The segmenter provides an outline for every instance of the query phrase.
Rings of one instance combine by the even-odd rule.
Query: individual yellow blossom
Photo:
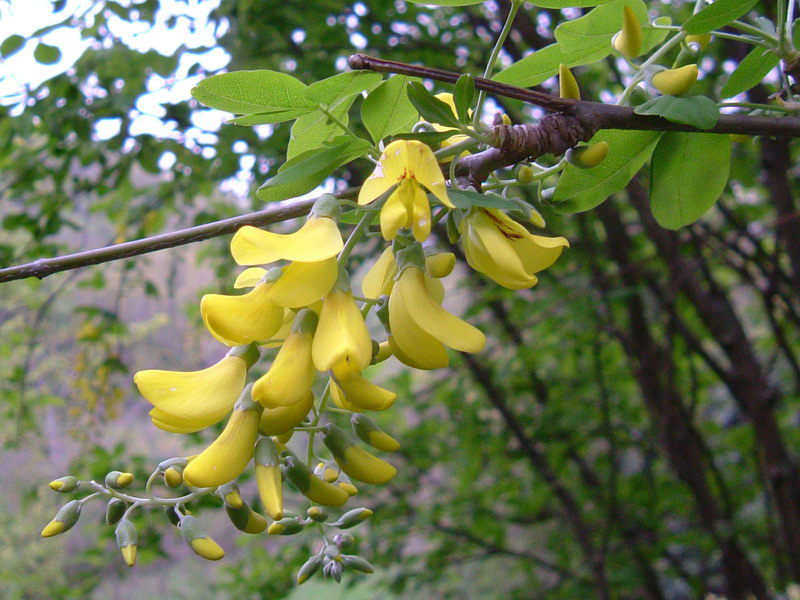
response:
[[[538,280],[534,274],[552,265],[559,257],[564,247],[568,247],[569,243],[564,237],[547,237],[530,234],[524,227],[496,209],[474,208],[462,222],[461,228],[463,248],[468,264],[474,269],[484,274],[502,286],[511,289],[523,289],[532,287]]]
[[[314,365],[320,372],[325,372],[340,364],[346,365],[349,369],[358,370],[364,369],[370,364],[372,357],[372,342],[367,327],[350,290],[346,275],[342,271],[342,276],[334,288],[324,299],[312,345],[312,356]]]
[[[316,313],[304,308],[295,319],[292,331],[286,339],[267,373],[255,382],[253,389],[253,398],[267,408],[273,408],[292,405],[302,400],[312,388],[316,372],[312,360],[312,342],[318,319]]]
[[[309,413],[312,408],[314,400],[314,395],[310,390],[305,397],[300,401],[292,405],[269,409],[269,408],[263,410],[259,425],[259,431],[262,435],[275,436],[279,436],[292,431],[294,427],[300,424]]]
[[[269,340],[282,327],[284,318],[284,309],[273,302],[269,297],[270,290],[282,273],[281,269],[276,268],[269,271],[259,283],[249,292],[243,295],[233,296],[218,294],[206,294],[201,301],[201,315],[208,330],[217,340],[229,346],[233,346]]]
[[[377,386],[363,377],[360,370],[349,369],[345,364],[340,364],[333,367],[331,374],[337,388],[337,392],[341,392],[347,402],[351,403],[363,410],[384,410],[392,405],[397,397],[395,393]]]
[[[187,466],[184,471],[184,480],[188,485],[201,488],[218,486],[228,482],[240,475],[253,456],[261,414],[262,407],[251,398],[252,385],[248,385],[243,391],[235,406],[227,425],[218,438],[192,461]]]
[[[248,368],[258,360],[260,351],[253,345],[235,347],[221,360],[214,365],[200,371],[184,372],[157,370],[146,370],[136,373],[133,380],[140,392],[154,407],[150,414],[155,424],[162,428],[170,427],[186,430],[182,433],[200,430],[221,420],[232,408],[244,387]]]
[[[266,231],[250,226],[243,227],[237,231],[231,242],[231,252],[235,261],[241,265],[259,265],[268,264],[282,259],[307,263],[322,261],[337,255],[343,247],[343,241],[336,220],[340,209],[338,201],[333,195],[325,194],[315,203],[304,225],[296,232],[289,234],[279,234]]]
[[[380,256],[365,275],[362,281],[362,295],[367,298],[376,299],[383,295],[391,294],[397,270],[393,249],[389,246]],[[444,289],[440,282],[434,280],[445,277],[451,273],[455,265],[455,255],[451,253],[436,253],[425,256],[426,284],[435,296],[441,295],[440,302],[443,297]]]
[[[386,240],[394,239],[399,229],[406,227],[411,229],[416,240],[423,241],[429,236],[431,225],[431,212],[425,189],[429,191],[447,207],[455,208],[447,195],[445,181],[438,163],[431,149],[426,145],[418,141],[400,140],[391,143],[385,149],[375,170],[363,184],[357,202],[362,206],[371,203],[394,186],[396,186],[381,210],[380,217],[381,231]]]

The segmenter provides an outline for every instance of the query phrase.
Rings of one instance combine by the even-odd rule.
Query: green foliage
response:
[[[704,34],[720,28],[732,22],[746,13],[757,3],[757,0],[717,0],[690,17],[682,27],[689,34]]]
[[[750,89],[761,82],[766,76],[780,61],[780,56],[765,48],[756,47],[740,62],[724,84],[720,92],[720,98],[730,98]]]
[[[717,123],[719,116],[719,108],[714,101],[704,96],[682,97],[671,96],[667,95],[651,99],[636,107],[634,113],[645,115],[658,115],[671,122],[685,124],[704,130],[713,128]]]

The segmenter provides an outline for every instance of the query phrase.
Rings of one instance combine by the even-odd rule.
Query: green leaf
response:
[[[606,159],[597,166],[590,169],[581,169],[568,163],[558,182],[554,195],[554,211],[561,213],[572,213],[586,211],[600,204],[612,194],[624,188],[650,157],[661,132],[642,131],[603,130],[594,136],[590,143],[605,141],[609,144],[609,153]]]
[[[34,59],[38,62],[45,65],[51,65],[57,63],[61,58],[62,54],[59,48],[40,42],[39,43],[34,51]]]
[[[591,48],[587,51],[574,53],[567,55],[563,53],[560,44],[556,43],[545,47],[527,56],[495,75],[492,80],[522,87],[528,87],[538,85],[558,73],[559,65],[563,63],[570,68],[592,63],[605,58],[611,51],[610,43],[602,49],[595,49]]]
[[[511,201],[496,194],[483,194],[472,191],[457,189],[449,189],[448,196],[451,201],[457,208],[466,209],[476,206],[509,210],[516,208],[516,204]],[[435,199],[432,195],[429,196],[432,201]]]
[[[16,34],[8,37],[0,44],[0,54],[3,58],[7,58],[19,50],[25,44],[25,37]]]
[[[323,145],[323,143],[334,137],[345,133],[340,126],[321,111],[318,110],[298,118],[292,126],[291,135],[287,150],[287,160]],[[337,104],[329,107],[328,111],[345,126],[349,123],[349,110],[356,97],[352,95],[341,99]]]
[[[463,135],[453,129],[448,131],[440,132],[427,132],[403,133],[393,136],[392,140],[415,140],[423,142],[432,147],[435,147],[439,145],[444,141],[456,135]]]
[[[312,190],[320,184],[340,166],[366,154],[371,147],[366,141],[339,136],[332,141],[330,145],[303,153],[282,165],[277,174],[258,189],[257,196],[264,201],[271,202],[299,196]]]
[[[483,0],[407,0],[410,2],[417,4],[433,5],[442,6],[467,6],[472,5],[479,4],[483,2]]]
[[[361,109],[362,121],[376,143],[386,137],[411,126],[418,118],[418,113],[408,98],[406,91],[407,76],[395,75],[370,92],[364,101]]]
[[[373,214],[373,219],[369,222],[371,224],[377,221],[380,213],[380,209],[366,208],[359,208],[345,212],[344,211],[337,221],[342,224],[347,224],[354,225],[360,222],[364,215],[371,213]]]
[[[450,106],[433,95],[419,82],[413,81],[407,85],[408,96],[410,100],[424,119],[430,122],[445,126],[457,128],[460,126]]]
[[[364,71],[349,71],[322,80],[312,84],[305,89],[305,96],[309,101],[319,105],[328,106],[342,99],[351,97],[376,86],[381,82],[383,77],[380,73]]]
[[[729,98],[737,95],[751,88],[763,80],[766,75],[780,62],[780,57],[771,51],[761,47],[755,47],[739,64],[726,81],[720,93],[721,98]]]
[[[228,123],[243,126],[251,126],[276,123],[292,120],[315,111],[317,107],[309,106],[308,107],[295,109],[280,109],[262,113],[250,114],[234,118],[228,121]]]
[[[266,70],[240,71],[215,75],[200,82],[192,91],[192,97],[209,107],[237,114],[274,113],[291,109],[313,109],[317,107],[305,97],[306,85],[289,74]]]
[[[469,74],[465,74],[460,76],[456,83],[454,90],[453,98],[458,118],[463,123],[468,123],[469,119],[469,111],[474,95],[475,87],[473,77]]]
[[[554,9],[573,8],[571,7],[580,8],[595,6],[607,3],[612,0],[528,0],[528,3],[541,8]]]
[[[563,52],[567,54],[579,52],[598,51],[606,48],[611,51],[611,41],[614,35],[621,30],[623,21],[623,9],[626,4],[631,7],[641,23],[645,25],[648,21],[646,8],[642,0],[613,0],[613,1],[595,8],[585,15],[577,19],[564,22],[555,29],[555,36]]]
[[[729,136],[725,134],[666,132],[661,138],[653,153],[651,168],[651,210],[656,220],[663,228],[674,229],[693,223],[715,203],[727,185],[730,166],[731,144]]]
[[[660,116],[671,122],[690,125],[700,129],[710,129],[715,126],[719,117],[719,109],[716,103],[706,96],[680,97],[665,95],[651,99],[635,108],[634,112],[638,114]]]
[[[708,5],[699,12],[690,17],[683,26],[683,30],[689,34],[700,34],[707,33],[724,26],[732,22],[749,11],[759,0],[715,0],[712,4]]]

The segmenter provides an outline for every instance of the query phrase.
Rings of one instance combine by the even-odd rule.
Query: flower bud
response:
[[[654,87],[662,94],[676,96],[686,93],[696,81],[698,74],[698,68],[696,64],[690,64],[680,68],[660,70],[652,76],[651,80]]]
[[[711,33],[704,34],[686,35],[685,40],[686,44],[691,48],[695,47],[694,51],[695,53],[703,51],[707,47],[710,42],[712,36]]]
[[[560,63],[559,70],[559,78],[560,94],[561,98],[580,100],[580,90],[577,82],[574,76],[566,65]]]
[[[224,557],[224,551],[213,539],[208,536],[199,520],[190,516],[183,516],[180,521],[180,529],[185,541],[194,552],[199,556],[208,560],[219,560]]]
[[[303,530],[304,525],[302,521],[294,517],[287,517],[271,524],[267,530],[269,535],[285,535],[283,536],[293,535]]]
[[[526,164],[524,164],[519,167],[516,177],[517,182],[524,184],[528,184],[532,182],[534,173],[531,167]]]
[[[283,518],[283,505],[282,486],[279,455],[277,446],[271,438],[263,437],[257,443],[255,448],[254,457],[257,484],[261,501],[267,514],[274,520],[279,520]]]
[[[374,355],[371,364],[377,364],[386,360],[393,355],[391,346],[388,340],[385,340],[379,344],[378,352]]]
[[[373,512],[369,509],[365,508],[358,508],[349,511],[344,514],[335,522],[330,525],[342,529],[347,529],[355,526],[372,516]]]
[[[395,467],[355,445],[341,428],[330,423],[325,426],[323,436],[323,442],[330,450],[339,466],[350,478],[367,483],[386,483],[395,476],[397,471]]]
[[[51,537],[62,533],[68,530],[76,524],[80,516],[82,504],[79,500],[72,500],[60,508],[53,520],[50,521],[41,532],[41,537]]]
[[[322,564],[324,557],[321,553],[311,557],[306,561],[298,572],[297,577],[297,583],[302,584],[312,577],[319,569]]]
[[[625,5],[623,11],[623,29],[613,38],[612,43],[615,49],[628,59],[636,58],[640,54],[642,46],[642,30],[638,19],[634,11],[629,5]]]
[[[338,534],[334,536],[333,541],[336,546],[340,548],[348,548],[353,546],[355,542],[355,538],[349,534]]]
[[[108,503],[106,509],[105,521],[107,525],[112,525],[118,522],[122,517],[127,508],[127,504],[119,498],[111,498]]]
[[[314,502],[327,506],[340,506],[346,503],[349,496],[344,490],[315,476],[296,456],[290,454],[285,460],[281,467],[288,480],[303,494]]]
[[[354,555],[340,555],[345,566],[361,572],[370,574],[374,572],[374,568],[369,562],[362,558]]]
[[[183,467],[179,465],[171,465],[164,472],[164,481],[168,488],[176,488],[183,484]]]
[[[425,265],[427,274],[435,278],[443,278],[449,275],[453,270],[456,262],[454,254],[449,252],[440,253],[431,254],[426,256],[425,261]]]
[[[341,489],[345,491],[350,497],[354,496],[358,494],[358,489],[352,483],[344,481],[340,481],[337,485]]]
[[[133,482],[134,478],[133,474],[127,472],[113,471],[107,474],[105,478],[105,485],[110,488],[117,489],[123,489],[129,486]]]
[[[601,163],[608,155],[609,147],[607,142],[602,141],[597,143],[586,146],[581,146],[569,149],[565,156],[567,161],[577,167],[585,169],[594,167]]]
[[[373,419],[362,413],[357,413],[352,415],[351,422],[353,430],[360,439],[371,446],[379,450],[390,452],[394,452],[400,448],[400,443],[380,429]]]
[[[328,578],[333,578],[337,583],[341,581],[341,577],[343,570],[342,564],[335,560],[330,560],[323,566],[323,575]]]
[[[65,476],[50,482],[49,487],[54,491],[61,493],[68,493],[74,491],[79,486],[80,482],[75,476]]]
[[[138,538],[136,529],[132,522],[127,519],[120,521],[115,531],[116,540],[117,544],[128,567],[134,566],[137,554],[137,544]]]
[[[265,530],[267,526],[267,521],[262,515],[252,510],[246,503],[242,502],[241,506],[235,508],[226,504],[225,509],[229,518],[236,528],[246,533],[253,534],[258,534]]]
[[[311,506],[307,511],[307,516],[313,520],[317,522],[323,522],[327,520],[328,516],[328,512],[324,508],[317,506]]]
[[[509,126],[513,125],[511,119],[506,113],[502,113],[501,118],[503,125]]]

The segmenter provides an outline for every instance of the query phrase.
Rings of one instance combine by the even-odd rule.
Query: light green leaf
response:
[[[333,140],[330,145],[303,153],[282,165],[277,174],[258,189],[257,196],[261,199],[268,202],[283,200],[304,194],[312,190],[320,184],[340,166],[366,154],[370,148],[370,144],[363,140],[356,140],[342,136]]]
[[[4,39],[0,46],[0,56],[6,58],[18,51],[25,43],[25,38],[19,35],[15,34]]]
[[[730,166],[731,144],[729,136],[725,134],[666,132],[661,138],[653,153],[651,167],[651,210],[656,220],[663,228],[676,229],[694,222],[712,206],[723,192],[728,180]]]
[[[376,86],[381,82],[383,77],[380,73],[364,71],[349,71],[322,80],[312,84],[305,89],[305,97],[310,101],[319,105],[328,106],[342,99],[351,97]]]
[[[650,157],[661,132],[640,131],[602,130],[592,138],[591,143],[606,141],[609,145],[609,153],[606,159],[597,166],[590,169],[581,169],[568,163],[558,182],[554,195],[554,211],[562,213],[572,213],[586,211],[600,204],[610,195],[624,188]]]
[[[273,113],[281,110],[292,109],[315,108],[316,105],[307,100],[304,93],[307,86],[297,79],[288,74],[266,70],[240,71],[212,76],[200,82],[192,91],[192,96],[200,102],[209,107],[237,114]]]
[[[483,0],[407,0],[410,2],[417,4],[421,4],[443,6],[466,6],[483,3]]]
[[[576,7],[577,8],[581,8],[595,6],[607,3],[612,0],[528,0],[528,3],[538,7],[550,9],[559,9]]]
[[[469,74],[463,74],[458,79],[454,87],[453,99],[456,109],[456,113],[459,119],[463,123],[469,123],[469,111],[474,95],[475,87],[473,77]]]
[[[279,109],[272,111],[262,113],[250,114],[231,119],[228,123],[244,126],[252,126],[266,124],[278,123],[294,119],[310,113],[316,110],[316,106],[307,106],[309,107],[294,109]]]
[[[710,129],[715,126],[719,117],[719,109],[716,103],[706,96],[680,97],[667,95],[654,98],[634,108],[635,113],[645,115],[655,115],[660,116],[671,122],[690,125],[702,129]]]
[[[451,201],[457,208],[464,209],[468,209],[474,206],[478,206],[511,210],[518,207],[514,202],[498,195],[489,193],[483,194],[472,191],[459,189],[449,189],[448,196]],[[432,201],[435,199],[432,195],[429,196]]]
[[[436,123],[443,126],[458,128],[460,125],[450,106],[437,98],[432,94],[419,82],[413,81],[408,84],[407,88],[408,98],[424,119],[432,123]]]
[[[39,43],[34,51],[34,57],[37,62],[46,65],[51,65],[57,63],[61,58],[62,54],[59,48],[40,42]]]
[[[383,83],[371,92],[363,102],[361,112],[363,123],[376,143],[388,136],[405,129],[418,120],[418,113],[408,98],[406,91],[407,77],[396,75]]]
[[[707,33],[724,26],[730,23],[746,13],[756,4],[758,0],[715,0],[712,4],[708,5],[699,12],[690,17],[683,26],[683,30],[689,34],[700,34]]]
[[[642,24],[647,24],[647,10],[642,0],[613,0],[613,1],[595,8],[582,17],[571,21],[567,21],[558,26],[555,31],[555,37],[565,54],[608,48],[609,52],[612,38],[622,27],[624,5],[630,6]]]
[[[755,47],[739,64],[726,81],[720,93],[720,98],[730,98],[751,88],[763,80],[766,75],[780,62],[780,57],[769,50],[761,47]]]
[[[522,87],[528,87],[538,85],[558,73],[559,65],[562,63],[571,68],[595,62],[604,58],[611,52],[610,44],[603,48],[598,49],[590,48],[581,52],[573,53],[566,55],[562,52],[560,45],[556,43],[545,47],[525,57],[494,76],[492,80]]]
[[[318,110],[297,119],[292,127],[290,139],[287,150],[287,161],[310,150],[321,147],[323,143],[334,137],[345,133],[340,126],[321,111]],[[338,103],[328,108],[329,112],[345,126],[349,124],[349,116],[348,112],[356,97],[352,95],[341,99]]]

